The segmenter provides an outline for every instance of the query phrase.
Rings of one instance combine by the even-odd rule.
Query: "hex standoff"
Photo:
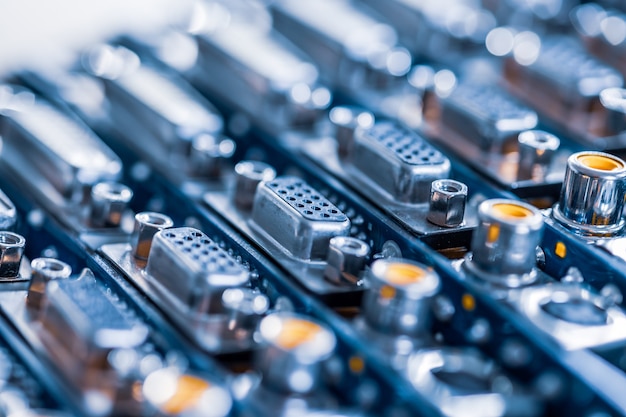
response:
[[[362,306],[365,323],[371,328],[378,332],[396,336],[403,335],[420,339],[429,337],[432,317],[431,310],[431,300],[440,290],[440,278],[436,272],[419,263],[403,259],[390,258],[376,260],[372,264],[367,277],[370,285],[369,291],[365,294]]]
[[[466,185],[458,181],[449,179],[437,180],[431,183],[431,193],[427,218],[430,222],[443,227],[454,227],[463,223],[468,190]]]
[[[553,217],[563,225],[573,231],[583,235],[594,236],[609,236],[617,234],[623,230],[625,222],[623,218],[624,200],[624,195],[626,191],[626,162],[616,156],[610,154],[599,152],[584,151],[571,155],[568,160],[566,173],[559,200],[552,210]]]
[[[148,259],[152,243],[153,236],[162,229],[172,228],[174,224],[171,218],[163,214],[155,212],[142,212],[135,215],[135,222],[133,236],[133,242],[132,253],[135,258],[142,261],[146,261]]]
[[[102,182],[93,186],[91,193],[91,211],[90,220],[92,225],[96,227],[119,227],[125,210],[133,195],[132,189],[122,184],[114,182]]]
[[[530,130],[522,132],[518,136],[518,151],[519,155],[518,170],[518,180],[533,179],[542,180],[551,162],[553,157],[560,145],[560,140],[555,136],[547,132],[538,130]]]
[[[276,172],[274,168],[267,164],[259,161],[241,161],[234,166],[235,175],[234,200],[237,207],[246,210],[252,209],[257,187],[260,182],[273,180],[276,176]]]
[[[235,142],[229,138],[203,133],[193,138],[191,145],[191,149],[190,162],[192,175],[199,176],[211,179],[218,178],[221,176],[225,161],[232,157],[236,148]]]
[[[47,284],[51,281],[70,277],[72,270],[69,265],[59,260],[52,258],[37,258],[30,262],[32,271],[26,300],[27,306],[37,311],[41,311],[45,303],[45,295]]]
[[[340,236],[331,238],[329,242],[329,248],[326,260],[327,264],[324,273],[325,278],[334,283],[340,285],[346,284],[351,285],[356,285],[361,279],[360,275],[364,270],[370,251],[370,246],[362,240],[351,237]]]
[[[0,280],[11,280],[19,277],[21,262],[26,242],[25,238],[19,234],[7,231],[0,231]]]
[[[542,237],[544,222],[543,216],[538,209],[526,203],[507,199],[492,199],[482,202],[478,209],[479,224],[473,235],[471,245],[471,257],[467,257],[465,264],[472,275],[477,278],[489,281],[496,285],[504,287],[515,287],[533,282],[535,278],[536,254],[536,249],[540,242]]]
[[[350,231],[351,222],[345,214],[316,190],[297,177],[279,177],[271,181],[260,183],[257,189],[253,206],[251,226],[257,231],[295,258],[305,260],[324,260],[327,254],[330,238],[337,236],[347,236]]]
[[[1,85],[0,91],[4,92],[0,120],[0,133],[3,138],[2,161],[10,166],[33,187],[40,188],[41,183],[33,183],[36,176],[44,180],[67,200],[80,201],[84,199],[84,186],[90,186],[100,181],[115,180],[120,177],[122,168],[121,160],[85,125],[79,120],[55,107],[23,87]],[[27,164],[33,169],[26,175],[23,164]]]
[[[394,122],[385,121],[375,123],[371,129],[360,129],[355,132],[355,141],[350,163],[376,193],[384,196],[388,200],[408,204],[420,204],[429,202],[430,192],[430,185],[434,180],[449,177],[450,163],[449,159],[416,133],[405,128]]]
[[[263,385],[274,391],[303,394],[315,392],[323,380],[321,376],[323,361],[329,357],[335,349],[337,343],[334,333],[323,324],[308,317],[292,313],[280,312],[266,316],[260,323],[258,329],[261,346],[255,359],[256,367],[261,373]]]
[[[370,112],[362,108],[354,106],[335,106],[329,113],[329,120],[334,128],[334,136],[337,142],[338,148],[338,153],[340,157],[349,157],[352,152],[354,144],[354,138],[355,130],[361,128],[367,129],[373,126],[374,122],[374,115]]]

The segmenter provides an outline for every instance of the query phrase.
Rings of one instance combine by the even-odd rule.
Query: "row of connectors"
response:
[[[471,250],[460,268],[464,275],[451,271],[445,260],[420,245],[412,244],[410,236],[382,220],[384,216],[358,199],[341,195],[353,204],[343,207],[296,176],[275,176],[272,167],[251,161],[241,163],[235,167],[232,190],[224,185],[222,161],[237,152],[233,140],[219,138],[221,123],[210,125],[204,121],[198,129],[209,129],[200,133],[180,119],[173,101],[188,109],[183,113],[195,114],[191,103],[204,103],[191,89],[172,90],[171,86],[185,83],[172,75],[160,76],[157,69],[135,73],[141,62],[132,52],[122,47],[103,47],[88,55],[88,73],[104,79],[103,89],[107,104],[99,103],[97,109],[112,109],[101,119],[92,118],[85,110],[80,115],[97,130],[111,121],[118,129],[108,137],[124,144],[180,188],[189,199],[200,196],[253,241],[295,277],[337,289],[367,289],[359,316],[354,323],[360,344],[375,340],[372,349],[401,374],[408,370],[408,378],[422,394],[432,399],[444,413],[455,414],[468,408],[466,391],[487,386],[483,406],[502,414],[520,412],[534,415],[541,413],[539,404],[535,408],[536,392],[525,387],[520,390],[515,382],[498,371],[491,373],[493,365],[480,354],[442,348],[432,341],[442,338],[429,329],[429,304],[434,304],[432,314],[445,323],[476,309],[477,298],[467,293],[451,304],[439,296],[439,286],[464,287],[455,280],[467,278],[467,286],[476,294],[495,291],[496,298],[516,307],[516,297],[523,297],[514,288],[548,281],[533,266],[536,255],[535,248],[542,231],[537,220],[542,218],[534,208],[511,200],[486,202],[474,205],[474,225],[466,217],[465,183],[448,179],[450,160],[420,136],[392,122],[376,122],[365,112],[359,112],[355,118],[370,119],[371,125],[362,130],[336,122],[344,108],[338,108],[333,121],[339,128],[337,158],[352,168],[347,181],[352,181],[384,209],[394,201],[409,207],[406,218],[419,221],[445,238],[465,229],[477,228]],[[128,243],[115,243],[130,237],[122,221],[108,221],[123,218],[125,200],[118,208],[114,203],[118,194],[129,196],[128,189],[109,183],[105,187],[113,196],[106,197],[104,202],[98,201],[100,184],[96,185],[98,170],[85,166],[70,172],[71,182],[79,185],[78,192],[66,194],[63,198],[73,200],[68,205],[82,212],[69,227],[88,246],[99,249],[133,282],[159,306],[177,327],[209,351],[216,346],[216,340],[203,338],[207,333],[219,336],[217,346],[230,339],[224,331],[223,323],[195,315],[198,309],[222,308],[231,301],[250,301],[239,287],[248,285],[235,263],[229,264],[227,257],[213,241],[196,228],[168,229],[174,223],[161,213],[145,212],[135,218],[135,238]],[[611,293],[587,303],[590,296],[573,271],[565,276],[576,286],[554,290],[555,286],[530,288],[549,292],[528,305],[542,304],[538,329],[544,321],[555,320],[562,328],[574,323],[586,327],[619,317],[620,309],[610,310]],[[276,111],[267,116],[277,116],[279,125],[287,120],[307,124],[318,111],[329,103],[328,90],[321,88],[302,89],[299,83],[288,93],[303,110],[290,113],[278,97]],[[279,350],[298,349],[310,336],[326,347],[329,337],[325,332],[318,332],[318,325],[274,319],[268,328],[290,327],[288,334],[266,334],[262,322],[258,327],[259,338],[278,345]],[[510,314],[487,302],[487,309],[494,317],[476,317],[466,334],[459,326],[453,326],[450,333],[470,344],[476,344],[489,351],[488,342],[494,343],[492,332],[499,333],[496,323]],[[533,330],[523,330],[522,347],[509,343],[497,359],[512,368],[530,365],[524,355],[544,342],[548,338]],[[536,379],[537,389],[548,387],[551,394],[538,396],[551,404],[559,403],[571,388],[563,386],[562,378],[551,379],[535,370],[530,372]],[[612,171],[603,167],[612,160],[615,167],[623,162],[605,154],[579,155],[575,162],[597,171]],[[386,89],[387,79],[376,72],[359,74],[355,66],[348,66],[348,74],[356,74],[356,81],[341,79],[336,83],[349,87],[370,79]],[[208,37],[202,36],[202,45],[207,52],[235,46],[228,36]],[[241,110],[262,118],[262,111],[245,107],[255,95],[243,88],[241,94],[233,94],[232,101],[241,101]],[[258,398],[251,403],[266,401],[273,412],[280,408],[278,403],[269,400],[275,392],[264,385],[254,394]],[[269,386],[280,387],[284,380],[258,362]],[[442,285],[440,276],[423,264],[392,257],[401,255],[420,258],[434,265],[447,283]],[[113,226],[110,230],[94,235],[76,227],[84,224]],[[205,283],[197,270],[216,264],[218,273]],[[575,356],[606,370],[591,353],[575,350]],[[221,77],[233,76],[229,72],[212,67],[210,74],[222,84],[228,86]],[[291,147],[290,141],[311,139],[296,135],[287,134],[278,139],[284,146]],[[51,85],[30,74],[24,78],[43,90]],[[574,375],[596,389],[598,384],[575,367]],[[236,34],[258,40],[259,33],[239,27]],[[30,102],[19,89],[13,89],[7,97],[21,97],[15,103]],[[234,118],[232,130],[247,126],[247,118]],[[138,164],[134,167],[134,180],[141,178],[145,165]],[[346,193],[342,187],[322,179],[323,186]],[[407,57],[403,50],[394,50],[390,58],[402,60]],[[553,358],[561,351],[543,346],[549,357]],[[516,331],[529,324],[514,317]],[[467,376],[481,381],[467,385],[460,382]],[[596,404],[597,398],[589,396],[579,404]],[[530,220],[532,232],[528,237],[521,233]],[[569,357],[551,366],[573,365]],[[271,146],[256,146],[270,151],[268,162],[274,164]],[[7,137],[16,138],[23,133],[8,129]],[[422,229],[408,226],[416,235],[428,235]],[[490,394],[499,394],[497,405],[489,403]],[[437,169],[419,181],[432,163]],[[23,150],[9,157],[8,163],[25,154]],[[19,165],[13,164],[14,178],[20,178]],[[369,264],[368,255],[373,247],[376,261]],[[21,182],[34,190],[32,181],[22,177]],[[200,159],[197,152],[202,145],[209,145]],[[205,65],[219,65],[219,59],[210,59]],[[390,236],[399,242],[384,246]],[[181,92],[188,93],[191,101],[181,99]],[[575,316],[581,304],[584,318]],[[450,396],[436,396],[442,390],[450,392]],[[70,105],[82,111],[79,103],[70,101]],[[528,408],[519,412],[518,400]],[[234,286],[224,290],[224,279]],[[253,126],[264,128],[264,124],[254,120]],[[52,181],[62,171],[58,171],[47,178]],[[7,126],[21,125],[12,118]],[[49,149],[57,140],[42,144]],[[58,205],[48,204],[51,210],[58,210]],[[433,360],[442,365],[431,369]],[[240,324],[241,315],[237,315],[233,320]],[[60,98],[47,90],[53,100]],[[242,331],[244,340],[251,332]],[[529,315],[522,307],[518,307],[522,314]],[[425,379],[414,377],[425,372]],[[44,202],[50,197],[40,196],[40,201]],[[63,154],[57,147],[52,153]],[[67,219],[61,211],[56,216]],[[62,132],[67,128],[56,123]],[[190,176],[200,180],[186,181]],[[533,352],[544,360],[541,352]],[[295,389],[290,380],[288,389]],[[501,408],[502,397],[507,405]],[[146,142],[137,144],[138,137]],[[381,178],[381,172],[391,172]],[[482,192],[489,187],[477,187]],[[87,78],[92,86],[95,79]],[[451,249],[444,244],[438,248]],[[290,59],[286,53],[281,59]],[[464,174],[459,180],[468,180]],[[164,145],[173,142],[175,147]]]
[[[355,335],[342,335],[333,315],[292,287],[281,273],[259,258],[255,251],[227,232],[227,228],[214,218],[195,209],[173,189],[154,193],[156,177],[136,175],[136,164],[123,185],[108,178],[96,183],[80,183],[84,172],[76,159],[67,182],[79,184],[79,194],[39,193],[36,188],[50,186],[58,171],[30,176],[6,163],[3,185],[21,206],[24,219],[39,246],[47,243],[42,252],[54,255],[64,243],[51,245],[52,238],[44,234],[45,227],[54,228],[53,235],[61,235],[97,274],[86,268],[79,276],[71,276],[71,268],[60,260],[48,258],[36,262],[42,273],[14,272],[21,261],[16,256],[1,263],[12,275],[6,275],[6,296],[0,306],[34,350],[52,364],[49,372],[61,374],[81,415],[144,415],[156,412],[163,415],[289,415],[293,413],[359,415],[381,412],[393,413],[413,409],[431,415],[437,415],[410,387],[409,383],[381,367],[370,366]],[[14,158],[27,157],[28,150],[15,145],[24,138],[46,151],[52,166],[62,165],[65,149],[28,128],[50,120],[28,110],[45,100],[21,88],[7,87],[11,100],[20,101],[25,93],[27,107],[3,114],[4,136]],[[108,153],[120,169],[117,179],[123,179],[122,162],[91,131],[60,108],[50,105],[46,108],[65,124],[49,125],[56,135],[71,134],[74,145],[88,153]],[[161,210],[137,212],[137,206]],[[173,227],[175,221],[197,226]],[[25,238],[11,234],[23,247]],[[84,131],[82,136],[73,135],[74,129]],[[303,314],[311,310],[318,319]],[[211,230],[213,238],[200,231]],[[58,220],[58,227],[48,217]]]

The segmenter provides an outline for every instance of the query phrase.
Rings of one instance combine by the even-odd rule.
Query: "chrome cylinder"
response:
[[[543,180],[554,155],[560,146],[560,140],[555,136],[544,131],[536,130],[530,130],[522,132],[518,136],[518,147],[519,153],[518,174],[518,180],[534,179]]]
[[[337,106],[332,109],[329,114],[329,119],[334,128],[334,133],[338,148],[338,153],[340,157],[345,157],[349,156],[352,150],[354,141],[354,133],[357,128],[369,128],[373,126],[374,122],[374,115],[370,112],[357,106]]]
[[[600,152],[583,151],[569,156],[564,182],[561,191],[559,203],[554,207],[553,217],[567,227],[584,235],[597,236],[609,236],[620,232],[624,227],[623,211],[626,188],[626,162],[616,156]]]
[[[332,354],[336,345],[335,335],[326,326],[307,317],[289,313],[282,312],[269,315],[262,320],[259,326],[259,336],[263,346],[258,352],[256,364],[262,375],[264,385],[273,390],[290,393],[308,393],[314,391],[322,381],[320,377],[322,362]]]
[[[365,294],[363,302],[364,319],[369,327],[381,333],[400,336],[421,337],[430,334],[431,314],[431,298],[438,293],[440,285],[440,279],[437,273],[424,265],[404,259],[390,259],[378,259],[372,264],[367,278],[371,289]]]
[[[20,271],[20,267],[26,241],[24,237],[16,233],[5,231],[0,231],[0,280],[13,279],[18,278]]]
[[[45,291],[48,283],[53,280],[67,278],[71,275],[72,269],[68,264],[53,258],[36,258],[31,263],[31,268],[32,272],[26,301],[28,306],[37,310],[41,310],[45,301]]]
[[[274,168],[267,164],[259,161],[241,161],[235,165],[235,180],[234,201],[238,208],[247,210],[251,209],[253,205],[257,187],[260,182],[273,180],[276,176],[276,172]]]
[[[125,209],[132,198],[133,194],[132,190],[128,187],[122,184],[114,182],[101,182],[92,187],[91,193],[91,222],[94,227],[115,227],[119,226]]]
[[[478,209],[479,224],[474,233],[471,244],[472,256],[470,263],[480,271],[480,277],[492,277],[499,283],[509,286],[506,282],[512,276],[522,276],[532,273],[536,264],[536,249],[541,239],[545,220],[539,210],[529,204],[513,200],[499,199],[493,199],[482,202]]]
[[[367,259],[370,252],[370,246],[365,242],[359,239],[351,237],[339,236],[330,239],[328,255],[326,260],[327,264],[324,275],[328,280],[337,284],[348,284],[352,285],[357,284],[360,280],[360,273],[364,270]]]
[[[143,212],[136,214],[135,221],[132,253],[135,258],[141,260],[146,261],[151,250],[153,236],[159,231],[173,226],[173,222],[171,218],[163,214],[154,212]]]
[[[617,87],[610,87],[600,92],[599,99],[605,113],[604,127],[606,135],[617,135],[625,131],[626,131],[626,89]]]

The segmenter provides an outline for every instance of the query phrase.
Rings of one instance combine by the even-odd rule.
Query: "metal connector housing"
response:
[[[204,314],[216,309],[215,304],[220,302],[221,294],[225,288],[244,286],[249,280],[249,273],[229,255],[200,230],[188,227],[161,230],[154,235],[146,268],[146,272],[172,297],[178,301],[186,309]]]
[[[347,236],[350,231],[350,221],[346,215],[318,192],[303,181],[296,177],[280,177],[268,182],[261,182],[257,189],[251,219],[254,228],[268,237],[292,256],[304,260],[321,260],[325,259],[328,249],[330,238],[337,236]]]
[[[383,195],[388,200],[409,204],[421,204],[429,201],[430,193],[430,185],[434,180],[448,177],[450,172],[450,162],[448,158],[417,134],[406,129],[393,122],[377,122],[373,127],[356,131],[354,147],[349,159],[350,164],[365,176],[368,182],[378,195]]]
[[[84,198],[85,187],[103,181],[114,181],[120,177],[122,168],[121,160],[85,125],[76,118],[56,108],[41,98],[36,96],[25,88],[2,85],[0,89],[0,133],[3,139],[2,161],[9,166],[25,182],[34,190],[39,190],[44,187],[49,188],[49,194],[45,194],[45,198],[52,199],[57,195],[58,204],[69,200],[80,201]]]

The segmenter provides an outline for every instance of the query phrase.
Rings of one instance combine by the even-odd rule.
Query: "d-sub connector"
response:
[[[193,228],[183,227],[184,228],[165,229],[155,234],[153,240],[146,268],[146,272],[172,297],[180,303],[187,309],[200,312],[209,312],[219,302],[224,289],[242,286],[248,282],[249,275],[247,271],[213,241],[201,231]]]
[[[256,193],[251,217],[252,227],[275,243],[281,248],[295,258],[306,260],[322,260],[326,258],[330,239],[336,236],[347,236],[350,231],[351,223],[347,216],[327,199],[299,178],[293,177],[281,177],[268,182],[260,182]]]
[[[429,200],[430,192],[430,185],[434,180],[448,177],[450,172],[450,162],[446,156],[432,146],[417,134],[401,127],[393,122],[378,122],[371,129],[356,130],[354,148],[350,160],[353,166],[365,175],[367,182],[388,200],[411,204],[425,203]]]

